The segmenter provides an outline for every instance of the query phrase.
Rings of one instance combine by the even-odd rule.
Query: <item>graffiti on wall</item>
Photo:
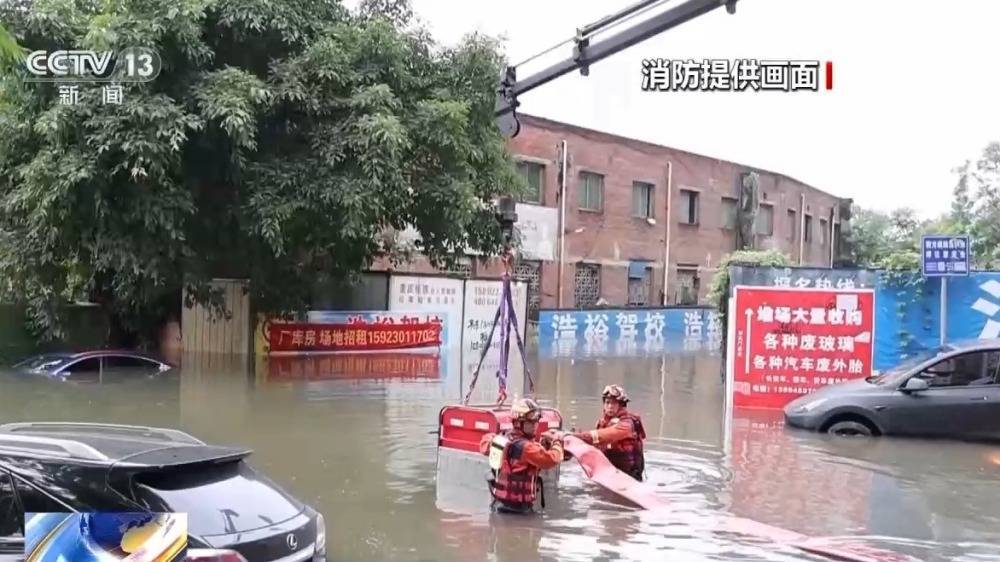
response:
[[[717,311],[706,308],[660,308],[656,309],[546,310],[539,312],[539,350],[541,354],[551,356],[629,356],[678,351],[716,351],[721,341],[722,329]]]

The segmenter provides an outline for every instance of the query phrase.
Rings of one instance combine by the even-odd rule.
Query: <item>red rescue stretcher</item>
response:
[[[509,407],[490,405],[457,405],[447,406],[442,409],[439,416],[439,447],[478,453],[481,440],[486,433],[498,433],[512,428],[512,421]],[[560,413],[552,408],[542,408],[542,413],[536,433],[540,434],[551,429],[561,430],[563,421]]]

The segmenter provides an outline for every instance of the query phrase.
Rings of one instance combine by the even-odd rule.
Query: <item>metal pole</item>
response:
[[[665,0],[643,0],[617,13],[601,19],[594,23],[587,25],[580,29],[580,35],[587,36],[604,28],[652,5],[663,2]]]
[[[590,65],[679,25],[708,13],[724,5],[731,11],[734,4],[727,4],[718,0],[691,0],[641,22],[608,38],[583,48],[579,57],[575,56],[562,61],[510,85],[510,96],[516,97],[554,80],[579,68]],[[511,112],[515,109],[505,100],[501,100],[494,115],[501,116]]]
[[[558,275],[558,309],[563,307],[563,282],[565,259],[565,239],[567,226],[566,223],[566,191],[568,167],[568,153],[567,142],[564,138],[561,143],[561,170],[560,193],[560,239]]]
[[[830,267],[833,268],[835,259],[835,255],[836,241],[834,237],[836,230],[836,225],[839,221],[839,204],[834,206],[831,215],[831,219],[829,227],[829,236],[828,234],[829,249]]]
[[[798,265],[802,265],[803,261],[805,238],[805,194],[800,194],[800,207],[799,220],[800,224],[799,233],[799,248]]]
[[[947,290],[948,280],[946,276],[941,277],[940,316],[940,343],[942,347],[945,345],[947,336]]]
[[[666,306],[668,302],[668,296],[671,247],[671,226],[674,219],[673,215],[672,194],[672,161],[667,161],[666,207],[665,216],[666,227],[664,257],[663,286],[662,290],[663,294],[661,301],[661,306]]]

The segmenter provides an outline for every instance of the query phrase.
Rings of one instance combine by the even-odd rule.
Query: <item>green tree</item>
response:
[[[23,53],[23,49],[16,40],[5,27],[0,26],[0,60],[4,65],[20,60]]]
[[[851,228],[851,236],[855,260],[859,267],[872,267],[884,256],[890,251],[891,244],[886,235],[891,226],[891,220],[888,214],[859,207],[855,205],[852,211]]]
[[[958,234],[968,233],[972,227],[974,219],[974,204],[971,194],[972,183],[974,179],[972,175],[972,163],[967,160],[964,164],[953,171],[960,176],[953,192],[951,212],[948,218],[948,224],[951,232]]]
[[[984,269],[1000,269],[1000,142],[992,142],[985,147],[975,166],[974,179],[976,186],[976,199],[972,229],[973,247],[973,254],[977,267]]]
[[[521,185],[493,118],[494,88],[502,58],[497,41],[474,34],[452,49],[434,45],[426,31],[410,25],[408,2],[367,2],[353,15],[336,0],[132,0],[106,3],[83,0],[19,1],[0,5],[0,17],[31,49],[152,47],[161,54],[164,69],[152,83],[125,85],[122,105],[102,105],[100,85],[81,86],[79,105],[59,105],[55,86],[4,80],[2,94],[8,102],[0,115],[0,273],[6,296],[28,303],[34,325],[46,335],[59,336],[59,304],[69,298],[87,298],[102,305],[113,318],[113,340],[128,345],[143,329],[154,328],[175,304],[184,285],[199,302],[214,302],[205,282],[212,277],[250,277],[255,306],[262,311],[284,311],[306,307],[313,283],[322,278],[345,279],[394,251],[393,234],[412,224],[421,234],[420,250],[437,266],[446,266],[469,249],[495,255],[501,240],[493,200]]]

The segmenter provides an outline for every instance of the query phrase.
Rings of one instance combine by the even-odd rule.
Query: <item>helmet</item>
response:
[[[623,404],[627,404],[630,400],[624,389],[619,385],[607,385],[602,392],[602,399],[612,398]]]
[[[519,399],[514,401],[511,407],[511,414],[514,421],[532,421],[537,422],[541,416],[541,408],[535,401],[529,398]]]

